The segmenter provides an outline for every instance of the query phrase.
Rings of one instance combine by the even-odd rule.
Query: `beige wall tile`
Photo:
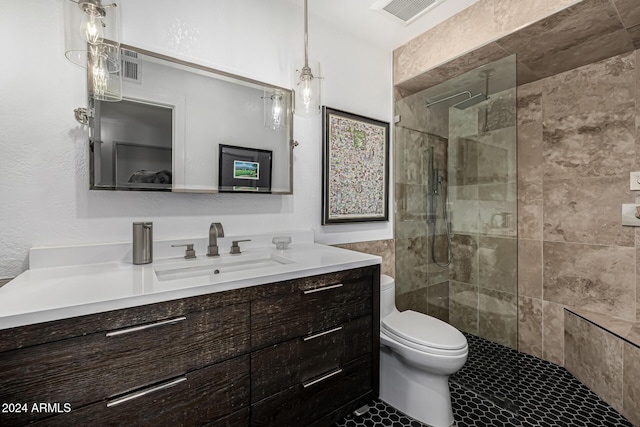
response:
[[[623,387],[623,406],[622,413],[629,421],[635,425],[640,425],[640,348],[624,342],[624,364]]]
[[[617,16],[617,12],[611,3],[598,0],[583,0],[575,5],[558,12],[544,20],[533,23],[499,40],[501,46],[511,52],[519,52],[520,60],[526,64],[535,71],[539,68],[545,71],[557,64],[547,61],[558,53],[593,42],[599,38],[614,31],[624,29]]]
[[[437,318],[446,322],[449,322],[449,281],[435,284],[428,286],[428,308],[426,314]]]
[[[479,302],[478,328],[480,336],[494,342],[516,349],[518,344],[518,328],[517,307],[518,303],[516,294],[507,293],[485,288],[479,288]]]
[[[479,0],[478,2],[407,43],[394,51],[394,82],[399,83],[439,64],[444,63],[461,54],[472,50],[496,38],[498,34],[490,23],[493,22],[493,0]],[[474,25],[475,22],[484,22],[484,25]]]
[[[504,58],[508,53],[506,52],[495,43],[487,43],[470,52],[458,57],[451,57],[450,61],[444,64],[433,64],[433,66],[438,65],[436,69],[431,69],[421,74],[407,76],[408,80],[404,81],[396,79],[394,73],[394,81],[398,82],[394,85],[396,99],[400,99],[411,94],[418,92],[425,88],[430,88],[438,84],[478,67],[483,64]],[[416,60],[416,57],[425,53],[423,52],[413,52],[414,57],[408,60]],[[394,52],[394,59],[400,51],[404,54],[404,46]],[[394,72],[403,72],[396,67]],[[427,60],[430,58],[426,57],[422,60]],[[394,67],[398,62],[394,61]],[[417,61],[416,65],[421,66]]]
[[[542,181],[529,181],[519,180],[518,185],[518,237],[526,239],[542,240],[543,230],[543,188]]]
[[[630,28],[635,26],[640,25],[640,6],[639,8],[637,0],[613,0],[613,4],[614,3],[619,13],[623,23],[626,28]]]
[[[519,239],[518,244],[518,295],[534,298],[539,300],[542,299],[543,280],[542,269],[542,242],[537,240],[529,240]]]
[[[623,227],[621,223],[620,206],[625,203],[633,203],[633,197],[629,190],[629,174],[625,173],[617,176],[586,178],[577,178],[561,180],[545,180],[543,186],[543,212],[544,226],[543,235],[545,241],[557,241],[606,245],[613,245],[635,247],[635,232],[633,227]]]
[[[394,51],[394,84],[401,83],[437,66],[469,52],[473,52],[488,46],[492,46],[492,42],[525,26],[540,20],[580,1],[576,0],[532,0],[525,2],[517,0],[480,0],[473,5],[400,47]],[[482,62],[477,62],[478,65],[502,57],[484,53],[481,56]],[[475,63],[465,56],[465,63]],[[517,7],[512,3],[518,3]]]
[[[408,292],[399,294],[397,292],[396,299],[396,304],[397,308],[401,311],[408,310],[412,310],[423,313],[427,314],[428,310],[428,289],[425,287]]]
[[[544,94],[544,119],[555,117],[564,117],[597,112],[609,112],[613,113],[633,110],[635,102],[635,88],[634,84],[635,72],[635,52],[616,56],[604,60],[568,71],[543,80]],[[579,102],[573,102],[569,100],[579,100]]]
[[[478,335],[478,302],[479,298],[477,286],[453,281],[449,282],[449,320],[451,325],[463,331]]]
[[[523,296],[519,296],[518,301],[519,307],[518,318],[519,316],[518,345],[518,350],[532,355],[538,357],[542,358],[542,300]]]
[[[640,25],[636,25],[636,26],[626,29],[629,35],[630,36],[635,49],[640,49]]]
[[[544,179],[572,179],[580,177],[597,177],[617,175],[622,171],[632,171],[635,161],[635,115],[633,109],[619,113],[597,112],[569,115],[565,117],[557,116],[545,118],[543,129],[543,145]]]
[[[478,240],[477,236],[466,234],[461,234],[455,233],[452,237],[451,241],[453,253],[453,261],[449,269],[449,278],[453,281],[476,285],[478,284]]]
[[[543,128],[541,119],[537,121],[532,120],[535,113],[533,110],[527,122],[518,125],[517,135],[518,147],[518,179],[525,181],[541,182],[543,177]],[[521,100],[525,102],[526,98]]]
[[[564,365],[564,306],[546,301],[542,301],[543,319],[543,358],[546,360],[561,366]]]
[[[541,127],[542,121],[542,96],[543,86],[541,81],[518,86],[517,91],[517,110],[518,126],[520,131],[520,126],[530,123],[538,123]],[[541,130],[540,132],[540,139],[541,137]]]
[[[515,295],[517,292],[517,240],[512,238],[480,236],[478,248],[478,283],[481,288],[488,288]]]
[[[635,269],[635,248],[549,242],[543,242],[543,299],[552,302],[630,320],[635,320],[635,288],[636,284]]]
[[[637,346],[640,347],[640,321],[638,321],[632,326],[631,327],[625,336],[626,339]]]
[[[635,170],[640,170],[640,46],[638,46],[638,50],[635,51],[635,79],[633,83],[633,87],[635,88],[635,111],[636,117],[635,121],[636,127],[635,141],[636,153]],[[638,37],[640,42],[640,27],[639,25]]]
[[[335,245],[335,246],[359,252],[380,256],[382,257],[381,272],[382,274],[386,274],[392,277],[395,277],[395,244],[393,239],[383,240],[351,243]]]
[[[565,312],[565,367],[592,390],[618,411],[623,411],[623,341],[615,336],[569,312]]]
[[[579,309],[569,308],[570,311],[582,317],[620,337],[627,337],[633,326],[634,322],[624,320],[601,314]]]
[[[524,2],[520,0],[496,0],[494,3],[494,24],[503,34],[507,34],[515,29],[520,28],[545,17],[553,14],[582,0],[546,0],[528,1]]]
[[[429,251],[429,239],[426,235],[417,237],[402,239],[396,239],[396,277],[396,294],[406,293],[421,288],[426,287],[428,279],[428,263],[430,262]]]
[[[636,321],[640,323],[640,269],[636,268]],[[640,229],[636,228],[636,266],[640,261]]]

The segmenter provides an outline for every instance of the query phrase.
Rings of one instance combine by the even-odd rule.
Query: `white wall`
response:
[[[145,220],[154,221],[154,238],[161,239],[205,237],[212,221],[222,222],[228,235],[289,229],[314,229],[317,242],[339,243],[392,238],[392,222],[320,226],[321,196],[321,118],[295,118],[294,137],[301,143],[294,151],[294,194],[289,196],[221,194],[211,195],[89,191],[87,132],[73,120],[73,108],[87,105],[83,71],[63,58],[64,32],[61,0],[0,0],[0,35],[4,43],[0,82],[0,277],[13,277],[28,267],[27,256],[29,247],[89,243],[131,241],[131,221]],[[274,84],[291,87],[291,61],[303,56],[303,29],[302,0],[299,9],[285,0],[194,0],[187,2],[160,0],[122,0],[123,42]],[[321,62],[324,78],[324,103],[328,106],[391,122],[392,108],[392,54],[313,16],[313,2],[310,2],[309,40],[311,56]]]

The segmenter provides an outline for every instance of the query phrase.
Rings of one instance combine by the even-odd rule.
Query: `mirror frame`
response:
[[[267,89],[278,90],[289,94],[291,102],[287,112],[287,117],[289,130],[288,134],[289,172],[289,189],[285,191],[257,192],[254,194],[293,195],[293,149],[299,144],[293,140],[293,132],[295,104],[295,94],[294,90],[223,71],[192,62],[183,60],[122,43],[119,48],[133,51],[141,54],[189,68],[220,76],[227,79],[232,79],[251,84],[261,86]],[[90,190],[125,191],[146,191],[188,193],[201,193],[205,194],[220,193],[219,187],[211,190],[206,189],[144,188],[119,187],[115,185],[95,185],[95,138],[93,134],[95,115],[95,101],[90,95],[88,99],[89,123],[89,160]],[[237,194],[253,194],[250,192],[240,192]],[[172,149],[175,142],[172,140]],[[224,194],[233,194],[225,191]],[[87,88],[89,83],[87,78]]]

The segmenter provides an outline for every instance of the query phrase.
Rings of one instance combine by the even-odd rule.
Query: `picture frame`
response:
[[[389,177],[389,123],[343,111],[323,106],[323,170],[322,225],[357,222],[388,221]]]
[[[271,193],[272,165],[272,151],[268,150],[221,144],[219,146],[219,192],[246,193]]]

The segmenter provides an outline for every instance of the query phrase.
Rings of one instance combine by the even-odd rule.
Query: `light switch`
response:
[[[633,190],[640,190],[640,172],[631,172],[630,175],[630,189]]]

